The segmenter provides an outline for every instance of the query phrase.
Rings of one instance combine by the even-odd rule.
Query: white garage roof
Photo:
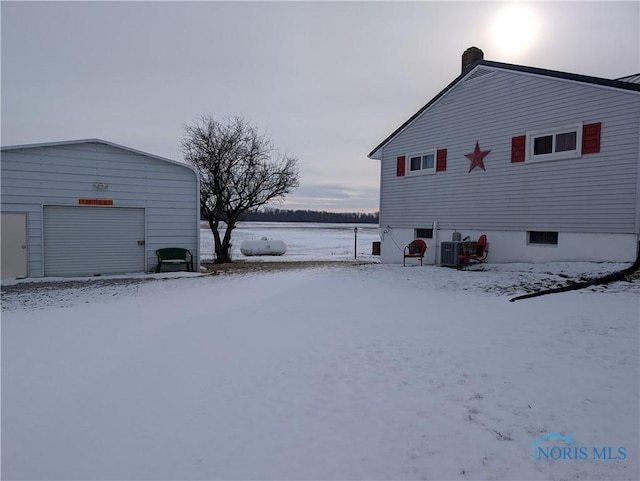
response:
[[[1,151],[5,151],[34,148],[51,147],[70,145],[92,143],[102,144],[131,152],[137,154],[142,155],[162,161],[185,167],[193,171],[197,174],[197,170],[192,166],[183,162],[173,160],[128,147],[101,139],[94,138],[92,139],[83,139],[66,141],[62,141],[19,145],[5,146],[1,147]]]

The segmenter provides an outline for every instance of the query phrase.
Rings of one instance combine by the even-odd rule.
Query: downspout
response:
[[[637,152],[636,175],[636,182],[635,197],[636,203],[635,208],[634,231],[636,238],[636,242],[640,244],[640,127],[639,125],[638,134],[638,147]]]
[[[433,225],[433,232],[434,252],[435,254],[434,265],[439,265],[438,258],[439,260],[438,253],[439,249],[438,238],[438,222],[434,220]]]
[[[196,272],[200,272],[201,262],[201,246],[200,238],[201,234],[200,221],[201,217],[200,204],[201,195],[200,194],[200,174],[194,167],[193,170],[196,180],[196,233],[197,251],[197,255],[195,260],[194,271]]]

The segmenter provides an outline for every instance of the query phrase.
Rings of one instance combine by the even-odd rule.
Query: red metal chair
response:
[[[419,258],[421,267],[423,264],[423,258],[427,248],[426,242],[420,239],[415,239],[404,248],[403,257],[403,266],[406,266],[406,258]]]
[[[473,262],[481,263],[485,261],[487,256],[487,236],[482,234],[476,242],[469,242],[462,245],[462,252],[459,256],[460,265],[465,266]]]

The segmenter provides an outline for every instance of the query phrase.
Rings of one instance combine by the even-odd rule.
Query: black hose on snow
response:
[[[548,294],[564,292],[581,289],[596,285],[600,285],[622,280],[622,279],[640,269],[640,244],[639,242],[636,260],[632,266],[622,270],[582,282],[575,283],[557,288],[548,289],[515,297],[510,299],[510,302],[536,297]]]

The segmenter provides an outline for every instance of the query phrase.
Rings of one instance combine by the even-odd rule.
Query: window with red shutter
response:
[[[586,124],[583,126],[582,141],[582,154],[588,154],[601,152],[600,151],[601,123],[597,122],[598,123]]]
[[[405,166],[406,164],[404,175],[409,176],[418,176],[436,174],[437,158],[437,152],[435,151],[422,152],[413,154],[407,154],[404,158],[406,159]]]
[[[405,174],[405,156],[401,156],[397,157],[397,176],[404,176]]]
[[[583,124],[574,124],[536,131],[527,133],[524,142],[517,137],[512,138],[512,162],[523,161],[529,162],[537,161],[558,160],[578,158],[582,155],[582,140]],[[516,160],[522,152],[522,144],[524,144],[525,150],[523,160]]]
[[[525,160],[526,135],[512,137],[511,158],[511,162],[524,162]]]
[[[436,160],[436,172],[439,172],[446,171],[447,165],[447,149],[439,149],[438,151],[437,149]]]

